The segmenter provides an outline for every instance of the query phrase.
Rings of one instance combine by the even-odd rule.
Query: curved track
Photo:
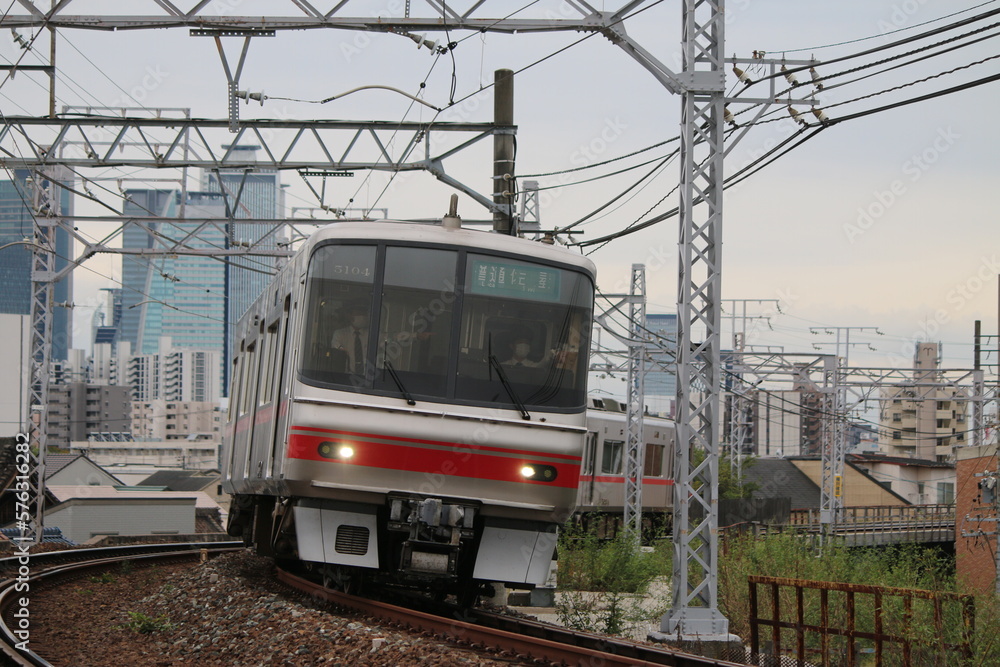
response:
[[[673,665],[679,667],[714,665],[720,667],[736,667],[740,664],[684,653],[675,649],[631,642],[622,639],[571,630],[538,622],[475,610],[449,617],[441,616],[335,591],[280,569],[277,578],[286,584],[313,597],[344,608],[355,610],[374,618],[419,632],[425,632],[452,642],[490,649],[502,654],[511,655],[527,661],[561,665]]]
[[[213,543],[192,543],[137,545],[101,548],[68,550],[29,554],[27,572],[18,570],[23,564],[20,556],[0,559],[0,576],[5,577],[0,586],[0,649],[3,653],[4,664],[18,665],[51,666],[46,660],[30,650],[20,650],[14,647],[21,639],[14,634],[18,627],[14,615],[18,600],[28,591],[66,579],[71,579],[93,570],[115,565],[127,559],[137,566],[203,559],[229,551],[244,549],[242,542],[217,542]]]

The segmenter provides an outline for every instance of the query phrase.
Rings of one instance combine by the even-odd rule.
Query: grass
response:
[[[748,576],[758,575],[807,580],[863,584],[899,588],[974,594],[975,612],[972,659],[964,660],[953,654],[942,657],[939,652],[940,641],[959,642],[963,625],[960,606],[949,602],[943,606],[944,631],[936,631],[933,606],[915,600],[907,630],[902,599],[883,597],[881,607],[885,633],[903,633],[924,644],[913,649],[923,660],[913,664],[1000,665],[1000,604],[992,592],[985,594],[964,590],[955,577],[953,557],[915,545],[865,549],[849,548],[833,543],[819,549],[813,540],[789,533],[757,538],[749,536],[727,540],[720,549],[718,573],[719,609],[729,619],[731,632],[750,642]],[[559,600],[557,609],[561,622],[574,629],[620,635],[667,612],[671,602],[668,593],[652,607],[638,605],[658,577],[670,579],[673,543],[664,539],[650,552],[641,551],[628,536],[606,541],[571,526],[561,535],[559,549]],[[874,597],[858,595],[855,600],[858,630],[874,630]],[[832,623],[846,623],[847,600],[843,593],[830,594],[828,610]],[[804,593],[807,622],[819,622],[819,593]],[[787,615],[796,608],[793,591],[782,592],[781,605]],[[884,665],[898,664],[898,645],[889,645]],[[769,592],[762,593],[761,608],[770,608]],[[795,646],[793,635],[783,645]]]
[[[643,604],[650,587],[655,578],[670,574],[670,544],[665,544],[648,551],[640,550],[632,538],[624,534],[610,541],[601,539],[576,527],[569,527],[560,537],[558,582],[561,592],[557,604],[557,612],[562,623],[573,629],[619,635],[659,618],[665,612],[666,606]]]
[[[769,535],[764,539],[747,536],[728,541],[719,561],[719,609],[730,620],[730,631],[748,641],[750,637],[750,612],[748,576],[755,575],[967,594],[956,581],[953,559],[936,550],[914,545],[864,549],[848,548],[834,543],[818,549],[812,540],[792,534]],[[939,655],[941,642],[958,643],[962,640],[963,623],[960,604],[948,601],[942,606],[943,629],[936,628],[933,604],[915,599],[908,618],[901,598],[884,596],[879,602],[884,633],[904,635],[915,641],[914,664],[1000,665],[1000,616],[996,599],[990,595],[975,595],[975,630],[973,634],[973,658],[964,662],[955,654]],[[874,632],[875,596],[858,594],[854,597],[856,630]],[[830,624],[846,628],[848,599],[846,594],[830,592],[827,606]],[[806,590],[803,596],[806,623],[818,624],[820,617],[819,592]],[[780,588],[779,597],[783,620],[794,620],[795,601],[793,588]],[[901,659],[899,644],[886,644],[885,665],[898,664]],[[761,615],[770,616],[771,592],[761,586],[759,590]],[[794,635],[790,632],[781,639],[784,646],[795,646]],[[873,642],[862,640],[857,644],[870,648]],[[812,646],[818,646],[817,635],[811,638]],[[770,628],[763,627],[762,632],[769,637]]]
[[[157,617],[151,617],[141,612],[127,612],[130,620],[120,627],[130,630],[140,634],[150,634],[156,632],[162,632],[171,630],[174,626],[167,619],[166,615],[162,615]]]

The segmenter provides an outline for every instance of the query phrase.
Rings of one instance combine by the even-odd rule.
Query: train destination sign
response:
[[[487,260],[471,258],[470,293],[557,302],[560,296],[560,270],[553,268],[547,268],[536,265],[494,260]]]

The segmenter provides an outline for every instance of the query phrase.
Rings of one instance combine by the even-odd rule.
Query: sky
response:
[[[725,193],[722,260],[723,300],[748,300],[747,314],[769,316],[749,322],[748,343],[783,347],[786,352],[833,352],[833,335],[810,333],[811,327],[877,327],[852,332],[851,364],[878,367],[908,365],[914,342],[941,341],[946,368],[971,368],[974,320],[983,320],[983,333],[996,334],[1000,265],[995,150],[1000,144],[1000,81],[928,101],[899,107],[830,126]],[[671,144],[603,164],[678,136],[681,100],[605,37],[574,33],[508,35],[452,32],[453,52],[437,56],[401,35],[315,29],[252,39],[240,86],[270,97],[262,104],[240,105],[243,117],[430,121],[436,112],[388,90],[366,90],[323,105],[276,99],[319,100],[365,85],[394,86],[444,108],[438,120],[490,121],[493,70],[514,69],[517,172],[522,177],[596,165],[568,174],[540,176],[542,227],[561,227],[576,221],[631,187],[653,164],[608,177],[612,172],[669,154]],[[744,59],[761,50],[769,58],[817,61],[816,71],[832,77],[822,91],[802,85],[794,93],[813,97],[831,119],[959,85],[1000,72],[1000,59],[963,67],[1000,53],[993,38],[866,78],[901,61],[842,75],[845,70],[996,23],[997,16],[900,48],[833,63],[828,62],[999,8],[996,0],[847,0],[836,3],[792,3],[775,0],[728,0],[725,55]],[[61,30],[57,46],[58,104],[190,108],[194,117],[226,118],[226,77],[213,39],[188,36],[188,29],[117,31]],[[627,291],[631,265],[645,264],[649,312],[676,312],[678,222],[673,218],[604,245],[584,248],[597,264],[599,289],[609,294]],[[426,174],[378,174],[330,183],[325,204],[342,207],[385,207],[394,219],[443,215],[451,190]],[[580,227],[574,241],[596,239],[676,206],[677,160]],[[679,1],[650,2],[624,25],[630,36],[676,72],[681,37]],[[726,174],[734,173],[797,131],[784,106],[773,106],[739,141],[727,143]],[[122,274],[116,257],[99,257],[75,271],[75,347],[84,347],[100,289]],[[0,85],[0,107],[6,115],[43,114],[48,100],[45,78],[24,72]],[[446,162],[449,173],[484,193],[490,192],[492,146],[483,142]],[[555,0],[489,1],[475,16],[538,18],[571,10]],[[128,176],[131,188],[177,174],[95,169],[84,173],[113,192],[94,189],[103,202],[120,208],[116,179]],[[341,15],[400,15],[403,1],[351,2]],[[224,0],[209,5],[206,15],[260,15],[261,1]],[[310,207],[319,203],[297,174],[284,175],[289,206]],[[726,78],[728,95],[766,95],[765,83],[746,88],[730,70]],[[116,3],[76,0],[70,13],[115,13]],[[485,210],[463,195],[459,211],[465,218],[486,218]],[[158,15],[163,12],[151,1],[129,3],[129,15]],[[35,65],[47,56],[47,41],[42,36],[23,62]],[[22,55],[19,46],[7,38],[0,46],[0,57],[9,63]],[[97,238],[112,231],[107,224],[85,223],[80,230]],[[238,56],[241,39],[224,39],[231,60]],[[413,15],[429,16],[429,5],[413,0]],[[878,95],[873,95],[960,67],[958,71]],[[78,212],[94,215],[97,205],[79,201]],[[600,9],[615,10],[624,2],[590,3]],[[724,344],[731,340],[730,320],[724,319]],[[759,80],[762,66],[744,68]],[[734,100],[733,113],[749,107]],[[286,15],[299,15],[289,1]]]

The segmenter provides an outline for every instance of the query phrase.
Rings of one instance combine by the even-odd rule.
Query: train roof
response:
[[[499,252],[534,256],[540,260],[571,265],[581,269],[594,276],[597,267],[589,258],[560,246],[553,245],[483,230],[444,227],[440,224],[380,220],[380,221],[332,223],[318,230],[310,237],[306,249],[329,240],[343,239],[360,240],[391,240],[421,243],[446,243]]]

